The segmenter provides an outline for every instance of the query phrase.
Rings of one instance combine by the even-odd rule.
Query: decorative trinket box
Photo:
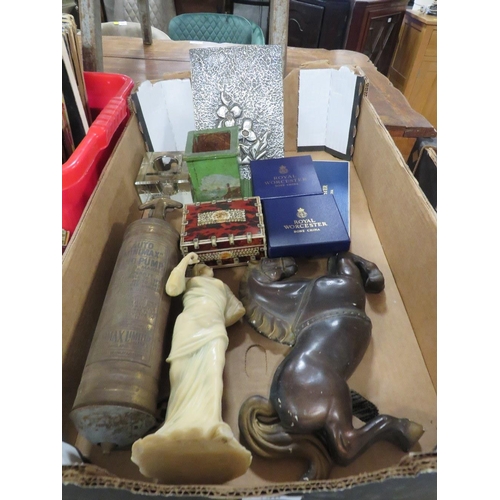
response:
[[[322,195],[315,195],[268,199],[262,201],[267,233],[268,253],[270,258],[283,257],[319,257],[349,250],[350,244],[350,239],[333,195]]]
[[[281,198],[295,196],[323,194],[322,188],[310,155],[300,156],[268,159],[253,161],[250,164],[252,175],[253,192],[255,196],[259,196],[262,200],[273,198]]]
[[[223,128],[191,131],[188,134],[184,157],[186,161],[192,184],[193,202],[200,202],[224,199],[233,199],[242,197],[240,182],[240,173],[238,163],[238,127],[221,127]]]
[[[193,251],[197,253],[201,262],[215,268],[244,265],[249,261],[255,261],[267,256],[265,230],[261,202],[259,197],[250,197],[231,200],[222,200],[210,202],[203,202],[185,205],[183,209],[180,245],[183,256]]]

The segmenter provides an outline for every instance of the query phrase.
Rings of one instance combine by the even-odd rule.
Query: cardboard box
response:
[[[436,384],[436,215],[371,104],[363,97],[351,171],[351,250],[377,264],[385,276],[386,286],[384,293],[367,297],[367,313],[373,322],[372,341],[364,358],[348,384],[376,404],[382,413],[409,418],[422,424],[426,431],[412,454],[405,454],[389,443],[379,442],[348,467],[333,467],[329,481],[298,482],[305,465],[297,461],[271,461],[255,456],[247,474],[222,486],[158,485],[143,478],[130,460],[130,451],[117,451],[106,455],[77,436],[68,416],[72,406],[105,294],[126,226],[140,216],[134,183],[145,149],[135,115],[131,118],[105,170],[63,258],[63,416],[62,440],[75,445],[93,463],[63,467],[63,498],[107,498],[134,499],[141,495],[234,498],[291,495],[336,498],[395,498],[395,491],[407,488],[417,498],[431,498],[436,489]],[[237,416],[242,401],[253,394],[268,395],[270,379],[288,348],[260,336],[245,321],[228,328],[229,340],[224,379],[223,416],[238,437]],[[285,81],[286,156],[295,156],[297,75],[292,72]],[[324,274],[327,260],[297,260],[300,274],[311,276]],[[236,294],[243,267],[215,270]],[[314,152],[313,160],[331,160],[327,152]],[[180,226],[181,211],[177,211],[170,220]]]

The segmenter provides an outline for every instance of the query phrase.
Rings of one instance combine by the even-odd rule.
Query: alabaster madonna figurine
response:
[[[230,427],[222,419],[223,371],[228,340],[226,329],[244,316],[245,309],[226,284],[214,277],[212,268],[200,263],[197,254],[192,252],[185,256],[172,272],[166,284],[166,293],[171,296],[177,296],[183,293],[183,311],[175,321],[171,350],[167,361],[170,365],[170,381],[171,389],[165,422],[158,431],[135,442],[132,447],[132,461],[137,465],[143,475],[166,483],[177,484],[220,484],[245,473],[251,462],[251,454],[236,440]],[[187,267],[194,264],[193,277],[185,278]]]

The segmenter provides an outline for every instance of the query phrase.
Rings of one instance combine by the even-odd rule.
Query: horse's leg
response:
[[[340,376],[336,383],[337,390],[326,420],[326,429],[333,452],[335,461],[342,465],[347,465],[353,461],[377,441],[385,440],[397,445],[404,451],[408,451],[416,443],[423,433],[423,427],[406,419],[401,419],[386,415],[379,415],[357,430],[352,424],[351,395],[347,384]]]
[[[374,263],[360,257],[350,252],[343,252],[329,258],[327,265],[327,269],[330,274],[345,275],[351,276],[363,284],[365,291],[371,293],[379,293],[384,289],[385,283],[383,275],[379,269]]]

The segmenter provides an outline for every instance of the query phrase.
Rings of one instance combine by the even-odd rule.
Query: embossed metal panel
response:
[[[238,126],[240,176],[249,182],[251,177],[249,165],[250,161],[266,158],[284,157],[283,86],[281,47],[276,45],[259,46],[255,45],[242,45],[242,46],[190,49],[193,102],[196,129]]]

